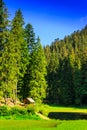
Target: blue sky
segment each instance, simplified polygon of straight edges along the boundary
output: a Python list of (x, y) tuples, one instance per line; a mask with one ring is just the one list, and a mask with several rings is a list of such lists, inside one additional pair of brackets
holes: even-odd
[(56, 38), (63, 39), (65, 35), (69, 35), (70, 34), (76, 30), (81, 29), (87, 24), (87, 0), (4, 0), (8, 8), (10, 15), (11, 18), (15, 17), (14, 16), (15, 11), (20, 8), (22, 9), (24, 19), (26, 24), (29, 23), (30, 23), (33, 25), (34, 31), (37, 37), (39, 34), (41, 41), (41, 43), (44, 45), (51, 44)]

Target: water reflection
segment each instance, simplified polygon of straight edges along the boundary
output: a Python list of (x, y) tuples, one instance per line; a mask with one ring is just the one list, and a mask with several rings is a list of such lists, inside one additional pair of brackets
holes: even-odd
[(54, 119), (67, 120), (72, 120), (85, 119), (87, 120), (87, 114), (83, 113), (77, 113), (73, 112), (75, 113), (71, 112), (50, 112), (48, 116), (49, 118)]

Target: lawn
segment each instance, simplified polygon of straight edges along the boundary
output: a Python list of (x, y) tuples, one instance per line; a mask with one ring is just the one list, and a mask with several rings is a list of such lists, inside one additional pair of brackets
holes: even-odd
[[(49, 119), (51, 120), (40, 119), (38, 118), (39, 120), (32, 119), (28, 120), (27, 117), (25, 120), (18, 118), (17, 120), (13, 118), (14, 119), (7, 120), (3, 118), (3, 120), (1, 117), (0, 122), (0, 130), (87, 130), (87, 120), (67, 120), (69, 121), (63, 120), (53, 120)], [(68, 107), (54, 106), (42, 105), (41, 107), (42, 111), (44, 107), (45, 111), (45, 112), (49, 113), (50, 112), (78, 112), (87, 113), (87, 107), (83, 108), (73, 107)]]
[(57, 106), (51, 106), (45, 105), (44, 108), (46, 109), (47, 113), (52, 112), (74, 112), (83, 113), (87, 113), (87, 107), (71, 107)]
[(0, 120), (0, 130), (87, 130), (87, 122), (86, 120), (70, 121), (64, 121), (52, 120), (48, 121), (42, 120), (38, 121), (34, 120), (20, 120), (22, 121), (18, 120)]

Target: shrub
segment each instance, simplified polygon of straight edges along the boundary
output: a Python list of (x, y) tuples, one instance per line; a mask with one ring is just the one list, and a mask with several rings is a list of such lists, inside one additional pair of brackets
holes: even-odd
[(7, 106), (0, 106), (0, 116), (8, 116), (10, 114)]
[(28, 105), (26, 108), (28, 113), (36, 114), (35, 113), (36, 109), (35, 111), (35, 106), (33, 105)]
[(10, 107), (5, 106), (1, 106), (0, 109), (0, 119), (4, 119), (8, 120), (9, 119), (21, 120), (22, 118), (22, 120), (25, 119), (23, 120), (28, 119), (33, 119), (37, 120), (41, 118), (39, 116), (35, 114), (35, 106), (30, 105), (29, 104), (26, 108), (22, 107), (21, 108), (16, 106), (17, 107), (8, 108)]
[(39, 109), (39, 113), (44, 114), (42, 115), (48, 116), (48, 113), (45, 106), (43, 105), (41, 105)]
[(27, 110), (23, 108), (13, 107), (13, 109), (12, 107), (10, 112), (13, 116), (14, 114), (19, 115), (26, 115), (27, 114)]

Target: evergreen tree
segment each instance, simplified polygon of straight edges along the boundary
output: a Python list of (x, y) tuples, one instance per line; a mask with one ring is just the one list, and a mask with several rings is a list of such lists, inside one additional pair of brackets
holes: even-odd
[[(48, 62), (49, 61), (47, 65), (47, 77), (48, 87), (47, 96), (48, 94), (47, 99), (51, 102), (50, 98), (54, 100), (53, 102), (56, 103), (58, 102), (64, 104), (70, 105), (71, 104), (79, 104), (77, 105), (86, 104), (87, 102), (83, 100), (86, 99), (87, 99), (86, 86), (87, 82), (86, 81), (87, 74), (86, 59), (87, 49), (86, 51), (87, 45), (87, 25), (85, 28), (80, 31), (79, 30), (74, 32), (74, 33), (69, 36), (65, 37), (64, 40), (58, 40), (53, 42), (51, 46), (49, 46), (50, 52), (49, 54), (45, 47), (46, 58)], [(53, 99), (57, 99), (58, 100), (57, 102)], [(56, 96), (58, 98), (55, 98), (55, 94)], [(48, 56), (49, 56), (49, 60), (48, 61)], [(51, 55), (50, 57), (49, 55), (50, 53)], [(55, 70), (55, 74), (54, 72), (53, 70)], [(57, 92), (58, 94), (58, 95), (56, 94)], [(53, 52), (54, 49), (54, 54)], [(56, 58), (53, 57), (55, 57), (56, 55)], [(58, 66), (57, 64), (58, 61)], [(56, 70), (55, 68), (56, 66)], [(54, 55), (55, 53), (55, 56)], [(57, 58), (59, 59), (56, 59)], [(51, 72), (53, 73), (50, 73)]]
[(24, 37), (24, 31), (23, 26), (24, 22), (21, 10), (19, 9), (20, 10), (16, 11), (14, 19), (13, 18), (11, 27), (10, 36), (10, 40), (9, 38), (10, 42), (9, 40), (10, 44), (11, 49), (12, 47), (11, 52), (11, 56), (10, 60), (11, 66), (10, 65), (11, 69), (10, 67), (11, 72), (9, 72), (13, 74), (12, 77), (11, 81), (12, 81), (13, 86), (12, 91), (13, 89), (13, 95), (14, 101), (17, 97), (17, 90), (18, 88), (20, 92), (20, 84), (17, 89), (17, 86), (18, 82), (21, 76), (22, 78), (26, 70), (27, 61), (28, 55), (28, 51), (27, 44)]
[(32, 53), (35, 43), (35, 35), (32, 25), (28, 23), (25, 27), (25, 38), (28, 46), (29, 52), (30, 53)]
[(23, 82), (22, 86), (21, 93), (23, 99), (29, 96), (30, 86), (29, 88), (30, 74), (30, 68), (32, 64), (31, 62), (32, 58), (31, 56), (34, 50), (36, 44), (35, 41), (35, 35), (34, 30), (32, 25), (28, 23), (25, 27), (25, 39), (27, 44), (28, 50), (28, 58), (29, 56), (28, 61), (26, 72), (23, 78)]
[(8, 56), (5, 55), (8, 55), (7, 48), (8, 36), (9, 34), (8, 29), (9, 23), (8, 16), (8, 12), (7, 7), (6, 7), (4, 2), (2, 1), (4, 0), (0, 0), (0, 90), (1, 96), (2, 94), (5, 98), (7, 94), (6, 95), (7, 91), (7, 86), (8, 82), (7, 84), (8, 67), (7, 60)]
[(73, 81), (72, 68), (70, 64), (69, 59), (65, 58), (62, 62), (61, 70), (60, 83), (60, 87), (61, 93), (62, 103), (66, 105), (69, 105), (74, 104), (74, 96)]
[(29, 92), (29, 96), (33, 98), (38, 102), (39, 102), (39, 103), (43, 101), (43, 100), (46, 96), (46, 87), (47, 87), (45, 78), (46, 74), (46, 62), (43, 48), (42, 47), (40, 41), (40, 40), (38, 37), (36, 44), (36, 46), (35, 46), (33, 51), (31, 55), (30, 66), (30, 75), (29, 86), (30, 90)]
[(83, 54), (82, 55), (82, 69), (81, 67), (82, 75), (82, 80), (81, 93), (81, 101), (82, 105), (86, 105), (87, 103), (87, 46), (84, 50)]
[(59, 77), (57, 72), (59, 63), (58, 54), (55, 50), (54, 48), (52, 52), (51, 51), (50, 61), (47, 68), (48, 75), (47, 78), (49, 88), (48, 86), (47, 89), (47, 97), (51, 103), (56, 102), (54, 103), (58, 103), (58, 96), (59, 98), (58, 93), (58, 88), (59, 90), (58, 85), (58, 77)]

